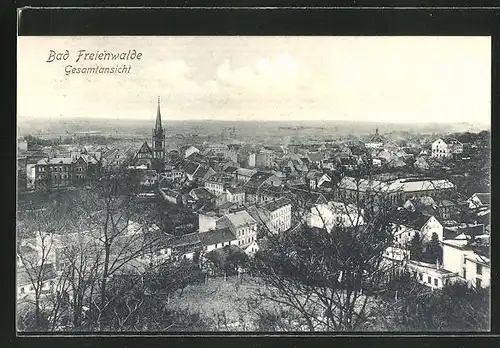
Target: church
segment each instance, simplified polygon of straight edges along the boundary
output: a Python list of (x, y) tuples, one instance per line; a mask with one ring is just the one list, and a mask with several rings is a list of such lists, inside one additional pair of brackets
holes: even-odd
[(152, 139), (151, 146), (145, 141), (135, 156), (132, 162), (132, 167), (139, 169), (143, 169), (154, 170), (158, 173), (164, 171), (165, 167), (165, 132), (162, 125), (160, 105), (160, 97), (158, 97), (158, 102), (155, 126), (152, 131)]

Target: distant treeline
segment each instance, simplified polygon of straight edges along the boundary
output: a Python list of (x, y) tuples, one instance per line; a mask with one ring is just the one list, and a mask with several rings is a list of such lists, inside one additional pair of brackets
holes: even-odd
[(48, 139), (41, 138), (30, 135), (24, 137), (24, 140), (28, 142), (28, 146), (53, 146), (69, 144), (73, 144), (76, 142), (95, 143), (93, 144), (106, 145), (112, 143), (119, 140), (110, 136), (96, 135), (85, 135), (70, 137), (60, 137), (56, 138)]
[(487, 143), (490, 141), (491, 135), (490, 131), (482, 131), (478, 133), (467, 132), (456, 135), (456, 139), (462, 143), (473, 143), (480, 142)]

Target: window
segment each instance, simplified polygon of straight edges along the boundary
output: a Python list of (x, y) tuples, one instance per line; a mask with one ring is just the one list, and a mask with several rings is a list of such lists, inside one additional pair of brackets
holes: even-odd
[(434, 280), (434, 285), (437, 286), (438, 286), (438, 280), (436, 277)]
[(476, 287), (479, 288), (480, 288), (482, 284), (481, 280), (482, 279), (476, 278)]
[(423, 274), (419, 274), (419, 277), (420, 281), (423, 281)]
[(431, 284), (431, 278), (432, 277), (428, 276), (427, 281), (428, 284)]
[(482, 266), (480, 264), (476, 264), (476, 272), (478, 275), (482, 275)]
[(463, 278), (467, 279), (466, 278), (466, 268), (463, 268)]

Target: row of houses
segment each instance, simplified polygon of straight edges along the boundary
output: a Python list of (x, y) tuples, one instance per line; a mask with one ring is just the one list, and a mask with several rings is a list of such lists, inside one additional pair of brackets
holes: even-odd
[[(402, 270), (406, 269), (411, 272), (420, 283), (433, 289), (440, 288), (451, 282), (465, 282), (474, 287), (488, 287), (490, 283), (491, 264), (490, 259), (490, 237), (489, 230), (490, 218), (489, 193), (473, 194), (469, 199), (461, 204), (462, 208), (470, 210), (470, 214), (464, 214), (463, 211), (454, 216), (457, 220), (444, 220), (441, 215), (435, 215), (435, 211), (429, 210), (415, 210), (415, 204), (405, 204), (402, 208), (398, 219), (391, 224), (394, 234), (394, 240), (392, 246), (385, 251), (384, 256), (390, 266)], [(442, 253), (442, 260), (437, 259), (433, 262), (423, 262), (412, 258), (410, 247), (412, 241), (417, 235), (424, 245), (432, 240), (433, 236), (437, 237)], [(469, 219), (465, 222), (459, 219), (467, 215)]]

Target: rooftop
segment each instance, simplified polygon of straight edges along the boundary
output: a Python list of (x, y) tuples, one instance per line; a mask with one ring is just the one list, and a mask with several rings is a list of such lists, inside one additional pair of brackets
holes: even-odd
[(243, 187), (239, 186), (235, 187), (228, 187), (227, 190), (229, 192), (232, 194), (238, 194), (245, 193), (245, 189)]
[(339, 187), (352, 190), (383, 192), (396, 192), (400, 191), (405, 192), (413, 192), (434, 190), (443, 189), (451, 189), (455, 187), (448, 179), (420, 179), (416, 178), (398, 179), (391, 181), (383, 181), (367, 179), (358, 179), (350, 177), (344, 177), (339, 183)]
[(206, 246), (213, 245), (221, 243), (230, 242), (236, 239), (232, 232), (231, 232), (229, 228), (221, 228), (223, 229), (218, 229), (201, 233), (199, 233), (199, 238), (202, 244)]
[(491, 194), (489, 193), (476, 193), (472, 196), (474, 197), (474, 196), (478, 198), (482, 204), (487, 205), (489, 205), (491, 201)]
[(288, 199), (283, 197), (279, 198), (279, 199), (271, 201), (261, 206), (270, 212), (273, 212), (277, 210), (278, 209), (291, 204), (291, 201)]
[(68, 164), (72, 164), (73, 161), (72, 158), (63, 158), (53, 157), (55, 158), (46, 159), (42, 159), (37, 162), (37, 164), (46, 165)]
[(238, 168), (237, 170), (237, 174), (240, 175), (244, 176), (248, 176), (250, 177), (256, 173), (257, 173), (257, 170), (253, 169), (243, 168)]
[(417, 268), (424, 269), (429, 272), (429, 271), (434, 273), (443, 276), (447, 277), (456, 275), (456, 273), (454, 273), (441, 267), (442, 266), (438, 267), (433, 263), (434, 264), (427, 263), (411, 260), (410, 262), (409, 260), (409, 265)]
[(185, 234), (185, 235), (178, 237), (169, 240), (169, 244), (172, 248), (184, 246), (189, 245), (195, 245), (201, 243), (201, 241), (198, 233), (194, 231), (194, 233)]
[(224, 217), (225, 218), (235, 227), (241, 227), (255, 224), (256, 223), (255, 219), (246, 211), (245, 210), (230, 214), (229, 214)]

